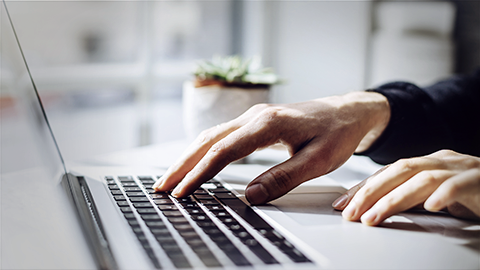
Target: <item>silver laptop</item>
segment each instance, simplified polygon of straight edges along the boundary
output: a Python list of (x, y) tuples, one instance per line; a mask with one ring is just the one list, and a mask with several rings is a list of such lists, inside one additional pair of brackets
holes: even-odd
[(60, 172), (61, 183), (70, 199), (99, 268), (106, 269), (170, 269), (251, 268), (266, 267), (273, 268), (296, 267), (314, 268), (318, 266), (313, 257), (309, 256), (288, 237), (273, 225), (267, 221), (245, 202), (237, 192), (220, 179), (212, 179), (204, 184), (189, 197), (180, 199), (174, 198), (168, 193), (155, 193), (151, 187), (162, 174), (162, 170), (140, 170), (133, 168), (86, 168), (76, 171), (65, 164), (34, 81), (28, 69), (28, 62), (21, 49), (21, 41), (17, 37), (12, 19), (8, 13), (8, 4), (2, 2), (2, 22), (7, 22), (9, 26), (3, 28), (2, 43), (16, 47), (8, 57), (8, 63), (14, 61), (16, 96), (29, 117), (28, 123), (37, 141), (33, 142), (47, 159), (47, 164), (53, 173), (51, 177), (58, 177)]

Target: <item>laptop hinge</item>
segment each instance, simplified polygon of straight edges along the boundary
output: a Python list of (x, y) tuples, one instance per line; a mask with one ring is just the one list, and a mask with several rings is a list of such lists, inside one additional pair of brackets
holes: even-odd
[(119, 269), (111, 250), (94, 202), (92, 195), (83, 176), (75, 176), (71, 174), (65, 174), (62, 179), (62, 185), (75, 208), (78, 217), (82, 225), (83, 230), (88, 242), (91, 247), (90, 249), (99, 269)]

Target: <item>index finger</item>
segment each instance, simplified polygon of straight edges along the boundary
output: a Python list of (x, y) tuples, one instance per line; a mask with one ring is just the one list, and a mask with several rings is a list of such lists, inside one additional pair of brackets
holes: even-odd
[(203, 131), (185, 151), (177, 162), (168, 168), (167, 172), (152, 186), (157, 191), (165, 191), (170, 190), (178, 184), (185, 176), (188, 172), (192, 170), (213, 145), (238, 128), (235, 122), (231, 121), (211, 128)]
[(172, 195), (176, 197), (181, 197), (186, 196), (196, 190), (200, 185), (213, 177), (230, 163), (248, 155), (257, 149), (277, 142), (278, 132), (271, 132), (271, 127), (259, 124), (255, 121), (252, 121), (229, 134), (224, 138), (214, 144), (197, 164), (181, 181), (173, 191)]
[(362, 181), (356, 185), (351, 188), (332, 203), (332, 207), (337, 210), (342, 210), (346, 207), (357, 192), (361, 188), (371, 179), (379, 174), (389, 167), (389, 165), (387, 165), (380, 169), (372, 175)]

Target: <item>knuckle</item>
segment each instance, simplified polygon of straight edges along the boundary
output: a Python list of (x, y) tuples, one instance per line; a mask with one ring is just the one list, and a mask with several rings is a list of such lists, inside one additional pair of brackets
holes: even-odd
[(293, 184), (293, 179), (290, 174), (286, 171), (282, 169), (277, 167), (278, 168), (270, 169), (269, 173), (274, 181), (275, 184), (279, 190), (287, 190), (291, 188)]
[(210, 155), (221, 156), (224, 158), (225, 158), (225, 153), (228, 152), (227, 149), (226, 145), (222, 142), (224, 141), (220, 141), (212, 145), (212, 146), (209, 150)]
[(262, 122), (268, 125), (271, 124), (278, 122), (279, 117), (279, 113), (281, 109), (277, 107), (268, 107), (262, 111), (259, 117)]
[(434, 155), (437, 155), (442, 157), (447, 156), (454, 155), (457, 153), (453, 151), (448, 149), (443, 149), (441, 150), (440, 150), (434, 153)]
[(468, 158), (464, 160), (464, 164), (466, 167), (467, 168), (478, 171), (480, 172), (480, 159)]
[(421, 178), (425, 186), (437, 186), (440, 179), (434, 174), (430, 171), (423, 171), (419, 173), (420, 180)]
[(418, 166), (416, 162), (415, 163), (416, 159), (412, 158), (410, 159), (401, 159), (394, 164), (397, 169), (402, 172), (405, 173), (409, 173), (417, 170), (418, 168)]
[(272, 106), (271, 104), (263, 103), (259, 103), (254, 105), (251, 107), (251, 110), (259, 112), (266, 110), (266, 109), (271, 107)]
[(197, 144), (202, 145), (208, 144), (213, 140), (213, 136), (212, 134), (215, 127), (210, 128), (202, 131), (201, 132), (197, 137), (196, 140)]

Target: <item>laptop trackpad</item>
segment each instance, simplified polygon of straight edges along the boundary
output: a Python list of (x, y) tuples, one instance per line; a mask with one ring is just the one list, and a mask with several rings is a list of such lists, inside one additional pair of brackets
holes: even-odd
[(312, 226), (337, 224), (342, 222), (341, 212), (333, 209), (331, 205), (333, 201), (343, 194), (335, 192), (329, 192), (327, 193), (300, 193), (288, 194), (278, 199), (271, 202), (270, 204), (274, 206), (296, 222), (304, 226)]

